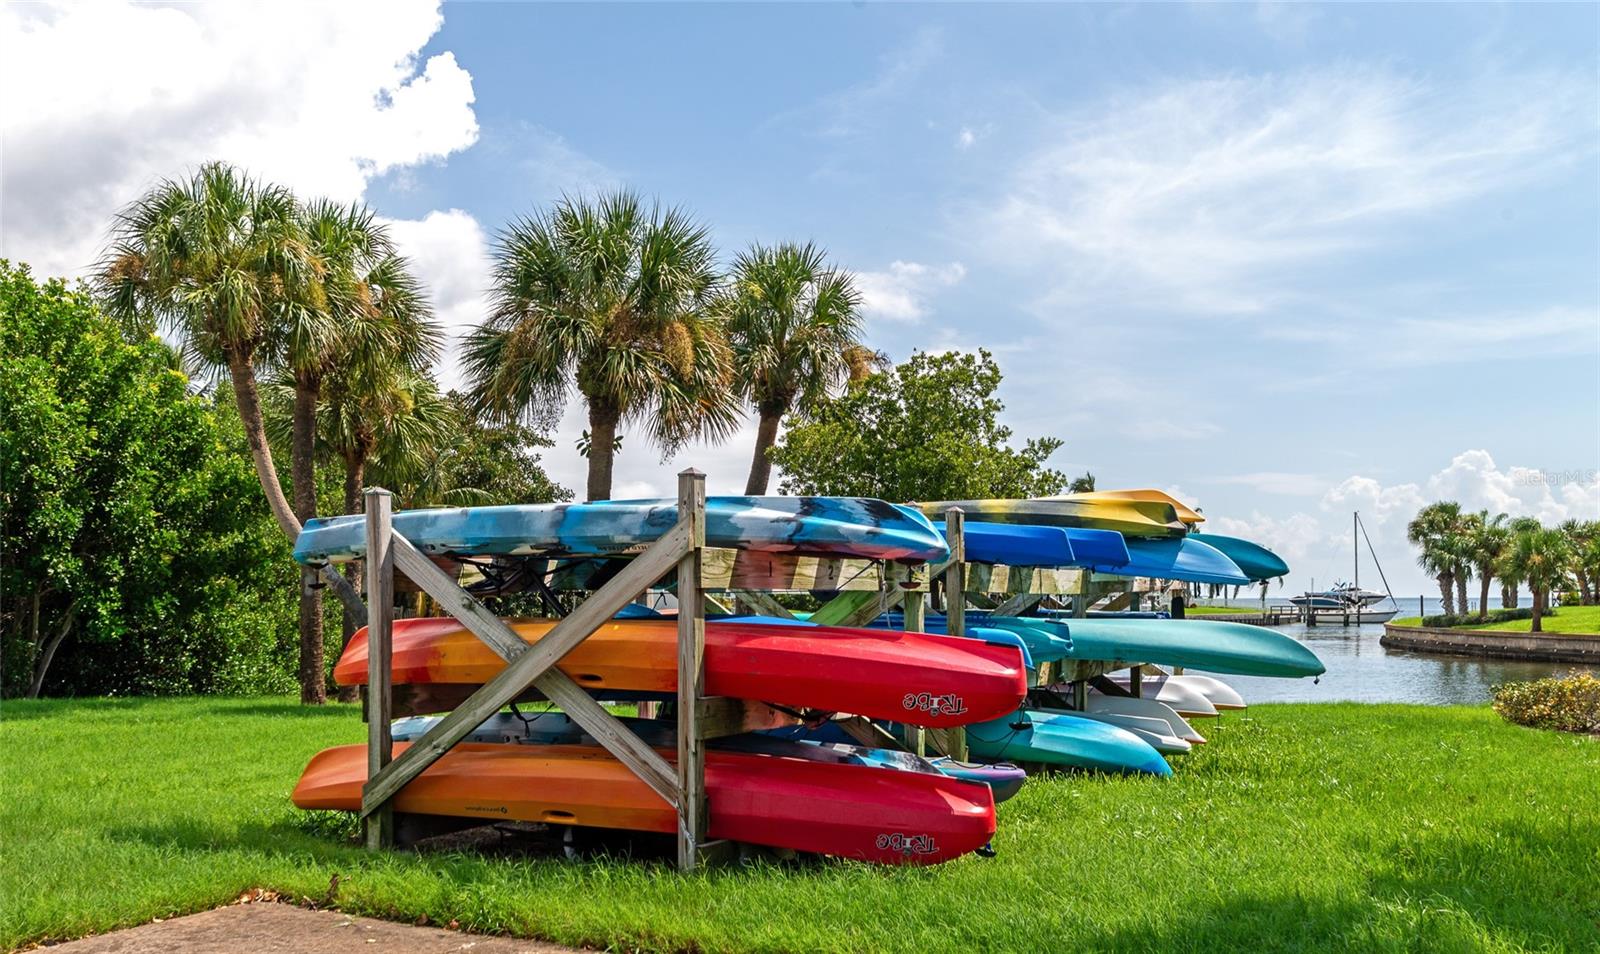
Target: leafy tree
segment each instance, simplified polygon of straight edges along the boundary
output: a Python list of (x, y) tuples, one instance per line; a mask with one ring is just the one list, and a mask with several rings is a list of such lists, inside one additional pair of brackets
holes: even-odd
[(1569, 540), (1572, 556), (1571, 569), (1577, 584), (1579, 598), (1582, 605), (1594, 605), (1597, 600), (1596, 590), (1600, 587), (1600, 579), (1596, 578), (1589, 556), (1600, 536), (1600, 521), (1584, 521), (1570, 519), (1561, 523), (1557, 529)]
[(1540, 528), (1521, 531), (1512, 540), (1502, 563), (1502, 575), (1527, 583), (1533, 595), (1531, 632), (1542, 632), (1541, 619), (1548, 606), (1548, 595), (1551, 589), (1560, 585), (1565, 579), (1572, 556), (1572, 543), (1560, 530)]
[(1495, 574), (1501, 558), (1511, 538), (1511, 532), (1505, 524), (1508, 515), (1501, 513), (1491, 518), (1487, 511), (1480, 511), (1471, 525), (1469, 545), (1473, 565), (1478, 574), (1480, 585), (1479, 619), (1487, 619), (1489, 611), (1489, 595), (1491, 580)]
[(819, 401), (808, 421), (792, 425), (771, 457), (784, 474), (781, 486), (784, 493), (881, 497), (893, 501), (1042, 496), (1058, 493), (1066, 483), (1065, 476), (1043, 465), (1062, 442), (1053, 438), (1029, 439), (1020, 449), (1011, 447), (1012, 432), (997, 421), (1005, 406), (994, 396), (1002, 375), (988, 351), (977, 353), (917, 354), (893, 369), (870, 376), (839, 397)]
[(771, 474), (770, 449), (774, 446), (782, 418), (794, 410), (805, 414), (822, 399), (851, 380), (852, 372), (860, 368), (862, 353), (872, 353), (861, 344), (860, 296), (850, 275), (826, 263), (824, 251), (814, 245), (785, 243), (774, 247), (754, 245), (736, 260), (730, 285), (717, 299), (716, 310), (726, 323), (739, 388), (756, 409), (759, 423), (746, 495), (766, 494)]
[(565, 198), (551, 209), (517, 221), (501, 232), (495, 253), (494, 300), (490, 316), (467, 337), (464, 359), (476, 408), (504, 421), (520, 419), (537, 425), (550, 423), (573, 387), (584, 398), (589, 416), (588, 498), (609, 500), (618, 426), (632, 421), (643, 424), (652, 440), (668, 453), (693, 436), (726, 436), (737, 424), (738, 401), (732, 385), (731, 359), (722, 328), (706, 309), (716, 284), (714, 254), (705, 228), (677, 209), (646, 208), (638, 197), (623, 191), (592, 201)]
[[(1453, 615), (1455, 611), (1455, 593), (1456, 571), (1461, 562), (1461, 534), (1462, 512), (1459, 504), (1452, 501), (1440, 501), (1423, 507), (1407, 526), (1407, 540), (1421, 550), (1418, 559), (1419, 566), (1434, 577), (1440, 588), (1442, 608), (1445, 615)], [(1463, 598), (1462, 612), (1466, 608)]]
[(0, 262), (0, 350), (7, 358), (0, 380), (0, 594), (4, 687), (6, 694), (273, 691), (288, 689), (293, 640), (288, 628), (294, 573), (287, 546), (260, 497), (246, 452), (246, 433), (232, 406), (189, 395), (173, 350), (151, 335), (128, 343), (119, 325), (100, 314), (90, 296), (54, 281), (39, 287), (24, 268)]
[(539, 451), (554, 446), (547, 437), (531, 426), (518, 422), (503, 423), (479, 419), (472, 414), (469, 399), (454, 390), (442, 398), (453, 430), (449, 441), (422, 442), (415, 453), (399, 454), (381, 449), (372, 466), (376, 480), (397, 492), (397, 505), (405, 507), (486, 505), (570, 501), (574, 492), (550, 479), (541, 465)]
[(1092, 472), (1085, 472), (1081, 477), (1075, 478), (1068, 484), (1067, 492), (1075, 494), (1093, 492), (1095, 489), (1095, 478)]

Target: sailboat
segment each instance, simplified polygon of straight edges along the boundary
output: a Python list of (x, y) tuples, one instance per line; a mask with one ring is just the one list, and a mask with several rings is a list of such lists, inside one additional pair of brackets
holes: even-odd
[[(1399, 610), (1368, 537), (1367, 546), (1386, 589), (1383, 593), (1361, 589), (1359, 552), (1361, 538), (1366, 536), (1359, 514), (1354, 512), (1352, 535), (1353, 540), (1354, 582), (1338, 582), (1330, 589), (1305, 593), (1288, 600), (1305, 614), (1314, 616), (1316, 621), (1325, 620), (1342, 624), (1385, 623), (1396, 616)], [(1390, 608), (1377, 608), (1377, 604), (1387, 600)]]

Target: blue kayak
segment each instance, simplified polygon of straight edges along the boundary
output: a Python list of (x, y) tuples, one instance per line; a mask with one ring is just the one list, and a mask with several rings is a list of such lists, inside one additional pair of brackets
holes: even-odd
[(1012, 629), (1034, 627), (1049, 633), (1065, 635), (1070, 640), (1067, 658), (1176, 666), (1216, 673), (1276, 677), (1320, 676), (1326, 669), (1314, 653), (1301, 642), (1270, 629), (1238, 623), (1198, 620), (1103, 618), (1056, 618), (975, 616), (972, 621), (983, 626)]
[[(964, 637), (1001, 645), (1012, 646), (1020, 650), (1025, 669), (1034, 668), (1029, 646), (1029, 640), (1007, 629), (994, 627), (967, 627)], [(708, 613), (707, 620), (777, 625), (816, 626), (807, 618), (809, 614), (804, 612), (791, 619), (767, 616), (727, 616)], [(869, 624), (869, 628), (903, 630), (903, 615), (895, 615), (896, 625), (889, 625), (889, 616)], [(923, 631), (947, 636), (945, 629), (931, 630), (925, 626)]]
[[(577, 504), (540, 504), (399, 511), (392, 516), (394, 529), (423, 551), (430, 554), (592, 556), (627, 555), (668, 532), (677, 520), (676, 500), (658, 499)], [(826, 497), (754, 497), (720, 496), (707, 498), (706, 543), (712, 547), (901, 561), (943, 560), (949, 553), (942, 537), (919, 511), (868, 498)], [(309, 520), (295, 544), (295, 559), (313, 564), (345, 562), (365, 555), (365, 517), (354, 515)]]
[(1171, 767), (1150, 744), (1133, 733), (1109, 724), (1071, 715), (1042, 713), (1024, 710), (1008, 718), (966, 727), (965, 734), (969, 753), (975, 757), (1039, 763), (1109, 772), (1142, 773), (1164, 776), (1172, 775)]
[[(1071, 647), (1070, 638), (1065, 630), (1052, 631), (1044, 627), (1012, 624), (1012, 618), (983, 616), (979, 621), (969, 615), (966, 629), (968, 638), (983, 638), (989, 641), (1020, 645), (1024, 648), (1026, 668), (1034, 668), (1036, 663), (1049, 662), (1068, 657)], [(936, 634), (946, 634), (949, 630), (946, 616), (931, 613), (925, 615), (923, 631)], [(904, 614), (890, 613), (880, 617), (868, 625), (875, 628), (900, 630), (904, 628)]]
[(1081, 566), (1120, 566), (1128, 563), (1129, 555), (1122, 535), (1116, 531), (982, 522), (969, 522), (964, 525), (965, 556), (968, 561), (1017, 566), (1058, 567)]
[(1227, 585), (1245, 585), (1252, 582), (1235, 563), (1220, 551), (1192, 536), (1176, 539), (1136, 539), (1126, 541), (1130, 562), (1120, 566), (1095, 566), (1098, 571), (1123, 576), (1152, 578)]
[(1196, 534), (1188, 539), (1196, 539), (1219, 551), (1233, 561), (1247, 577), (1256, 582), (1288, 576), (1289, 566), (1272, 551), (1261, 545), (1248, 540), (1206, 532)]

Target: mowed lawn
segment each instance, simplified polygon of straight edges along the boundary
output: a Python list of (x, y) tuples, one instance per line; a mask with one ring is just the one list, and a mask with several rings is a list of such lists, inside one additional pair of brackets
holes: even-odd
[[(1546, 632), (1585, 635), (1600, 634), (1600, 606), (1569, 606), (1556, 608), (1555, 615), (1547, 615), (1542, 618), (1541, 625)], [(1468, 623), (1456, 628), (1493, 631), (1529, 633), (1531, 629), (1531, 619), (1520, 619), (1497, 623)], [(1393, 620), (1395, 625), (1410, 626), (1422, 626), (1420, 616)]]
[(1580, 951), (1600, 949), (1600, 740), (1506, 725), (1487, 709), (1343, 704), (1261, 706), (1201, 727), (1214, 741), (1175, 761), (1177, 777), (1169, 781), (1073, 776), (1034, 779), (1001, 812), (997, 859), (969, 858), (935, 869), (888, 869), (848, 863), (729, 869), (684, 878), (662, 864), (438, 854), (369, 856), (290, 804), (287, 795), (307, 759), (323, 746), (361, 740), (363, 728), (353, 707), (304, 708), (286, 699), (7, 702), (0, 720), (0, 948), (78, 936), (222, 904), (254, 886), (322, 900), (338, 874), (337, 905), (349, 912), (440, 923), (624, 950), (965, 952), (1005, 950), (1226, 951)]

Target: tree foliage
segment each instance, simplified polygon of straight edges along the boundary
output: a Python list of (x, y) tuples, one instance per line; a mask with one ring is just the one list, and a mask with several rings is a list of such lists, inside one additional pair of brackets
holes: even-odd
[(864, 379), (840, 397), (822, 400), (813, 407), (810, 420), (793, 425), (771, 456), (783, 473), (783, 493), (870, 496), (896, 501), (1039, 496), (1059, 493), (1068, 482), (1064, 475), (1043, 465), (1062, 442), (1053, 438), (1028, 439), (1021, 448), (1011, 447), (1012, 431), (997, 421), (1005, 405), (994, 395), (1003, 376), (988, 351), (976, 353), (915, 354), (903, 364)]
[(37, 691), (97, 694), (284, 691), (293, 684), (295, 572), (286, 544), (259, 492), (241, 425), (232, 405), (189, 395), (173, 349), (152, 336), (126, 341), (119, 326), (99, 313), (90, 298), (55, 281), (40, 287), (25, 269), (0, 262), (0, 459), (0, 553), (5, 693)]

